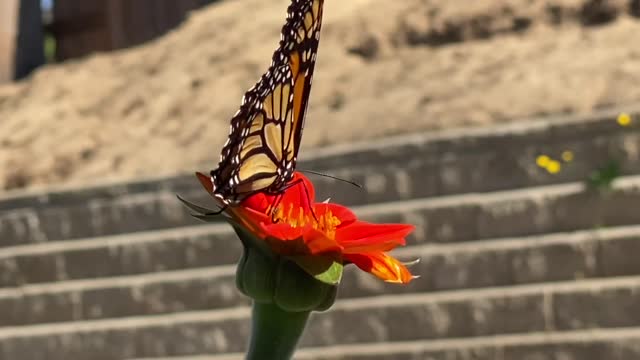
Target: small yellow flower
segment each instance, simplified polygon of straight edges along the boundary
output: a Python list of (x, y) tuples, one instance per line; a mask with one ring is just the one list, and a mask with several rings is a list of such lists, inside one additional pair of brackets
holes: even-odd
[(561, 163), (555, 160), (552, 160), (547, 164), (546, 169), (549, 173), (554, 174), (558, 173), (561, 169)]
[(547, 155), (541, 155), (536, 158), (536, 165), (542, 168), (546, 168), (551, 160)]
[(630, 115), (626, 113), (622, 113), (618, 115), (617, 120), (618, 124), (621, 126), (629, 126), (631, 123), (632, 119)]
[(561, 154), (562, 159), (566, 162), (570, 162), (574, 159), (574, 155), (572, 151), (567, 151), (569, 150), (565, 151)]

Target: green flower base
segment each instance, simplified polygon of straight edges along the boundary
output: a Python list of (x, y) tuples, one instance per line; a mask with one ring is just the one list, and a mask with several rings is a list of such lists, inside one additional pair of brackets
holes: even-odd
[(337, 286), (342, 276), (343, 265), (340, 258), (332, 255), (287, 257), (276, 254), (271, 250), (265, 241), (256, 237), (227, 217), (179, 198), (187, 206), (198, 213), (195, 217), (206, 222), (219, 222), (223, 219), (231, 224), (242, 242), (244, 251), (237, 268), (236, 277), (237, 288), (244, 294), (253, 299), (252, 332), (246, 360), (287, 360), (291, 358), (312, 311), (325, 311), (334, 304), (337, 294)]

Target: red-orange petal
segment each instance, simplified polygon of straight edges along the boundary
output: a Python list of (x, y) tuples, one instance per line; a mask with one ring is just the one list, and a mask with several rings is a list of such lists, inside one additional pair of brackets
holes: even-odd
[(233, 216), (238, 217), (251, 222), (256, 225), (263, 223), (270, 223), (272, 219), (268, 215), (262, 212), (256, 210), (252, 208), (242, 206), (236, 207), (231, 206), (227, 210), (227, 212), (233, 214)]
[(309, 210), (314, 202), (315, 196), (315, 190), (313, 185), (309, 179), (299, 172), (295, 172), (292, 179), (287, 186), (289, 186), (282, 195), (280, 203), (286, 207), (293, 205), (293, 207), (300, 207), (307, 211)]
[[(318, 254), (328, 252), (341, 252), (342, 248), (332, 239), (326, 236), (324, 232), (317, 230), (310, 226), (298, 227), (293, 227), (285, 223), (279, 224), (261, 224), (262, 229), (273, 241), (277, 239), (284, 243), (294, 240), (303, 239), (307, 251), (303, 253), (314, 254)], [(279, 246), (287, 246), (286, 244), (282, 244)]]
[(292, 227), (287, 224), (262, 225), (266, 234), (265, 239), (273, 251), (280, 254), (289, 256), (300, 255), (313, 255), (326, 253), (330, 252), (335, 253), (340, 253), (342, 249), (333, 239), (329, 238), (322, 232), (314, 229), (310, 226), (296, 228)]
[(310, 253), (313, 254), (320, 254), (330, 252), (342, 252), (343, 248), (333, 239), (328, 237), (324, 232), (309, 227), (307, 232), (306, 230), (303, 236), (306, 243)]
[(275, 197), (271, 196), (268, 196), (261, 192), (255, 194), (250, 196), (243, 201), (242, 200), (241, 206), (265, 214), (269, 208), (271, 204), (275, 201)]
[(196, 175), (198, 179), (203, 186), (207, 191), (210, 194), (214, 193), (213, 192), (213, 184), (210, 177), (206, 175), (196, 171)]
[(321, 217), (329, 211), (333, 214), (332, 215), (340, 220), (340, 225), (337, 227), (342, 227), (347, 226), (355, 222), (357, 219), (356, 215), (348, 208), (344, 206), (336, 204), (330, 203), (316, 203), (313, 208), (316, 216)]
[(405, 265), (404, 265), (396, 259), (382, 252), (372, 252), (374, 253), (352, 254), (345, 255), (345, 259), (346, 259), (352, 262), (362, 270), (370, 273), (387, 282), (396, 283), (401, 283), (405, 284), (410, 282), (414, 278)]
[(415, 226), (404, 224), (374, 224), (358, 221), (348, 226), (338, 228), (336, 232), (336, 240), (345, 248), (344, 253), (357, 253), (379, 251), (387, 251), (397, 246), (401, 246), (405, 244), (405, 237), (414, 230)]
[(303, 227), (293, 227), (286, 223), (261, 223), (260, 226), (262, 229), (268, 236), (284, 241), (297, 239), (302, 237), (306, 229)]

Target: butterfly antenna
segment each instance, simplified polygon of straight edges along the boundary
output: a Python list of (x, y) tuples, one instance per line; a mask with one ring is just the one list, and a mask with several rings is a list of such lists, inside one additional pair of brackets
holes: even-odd
[(352, 181), (337, 177), (322, 173), (310, 170), (299, 170), (300, 172), (312, 174), (329, 178), (347, 183), (352, 185), (358, 188), (362, 189), (364, 187), (360, 184)]

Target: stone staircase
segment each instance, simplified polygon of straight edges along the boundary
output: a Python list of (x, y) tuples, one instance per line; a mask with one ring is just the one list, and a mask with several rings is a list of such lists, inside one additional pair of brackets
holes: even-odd
[[(297, 359), (331, 360), (382, 359), (524, 360), (529, 359), (579, 360), (640, 360), (640, 128), (618, 126), (613, 111), (584, 118), (569, 117), (537, 120), (493, 128), (448, 131), (436, 134), (421, 134), (305, 152), (300, 168), (324, 172), (364, 184), (366, 192), (330, 179), (312, 177), (320, 196), (353, 206), (361, 217), (376, 221), (408, 222), (418, 226), (408, 246), (395, 252), (402, 259), (422, 259), (412, 270), (423, 277), (406, 287), (386, 284), (352, 269), (347, 270), (336, 305), (328, 312), (315, 315), (307, 328)], [(0, 360), (115, 360), (160, 360), (240, 359), (250, 330), (248, 301), (235, 291), (234, 266), (242, 246), (225, 224), (199, 224), (175, 198), (177, 192), (193, 202), (211, 203), (192, 175), (117, 184), (9, 194), (0, 199)], [(606, 193), (585, 190), (584, 181), (594, 169), (612, 159), (619, 160), (622, 175)], [(570, 149), (576, 158), (555, 175), (535, 166), (537, 154), (557, 155)]]

